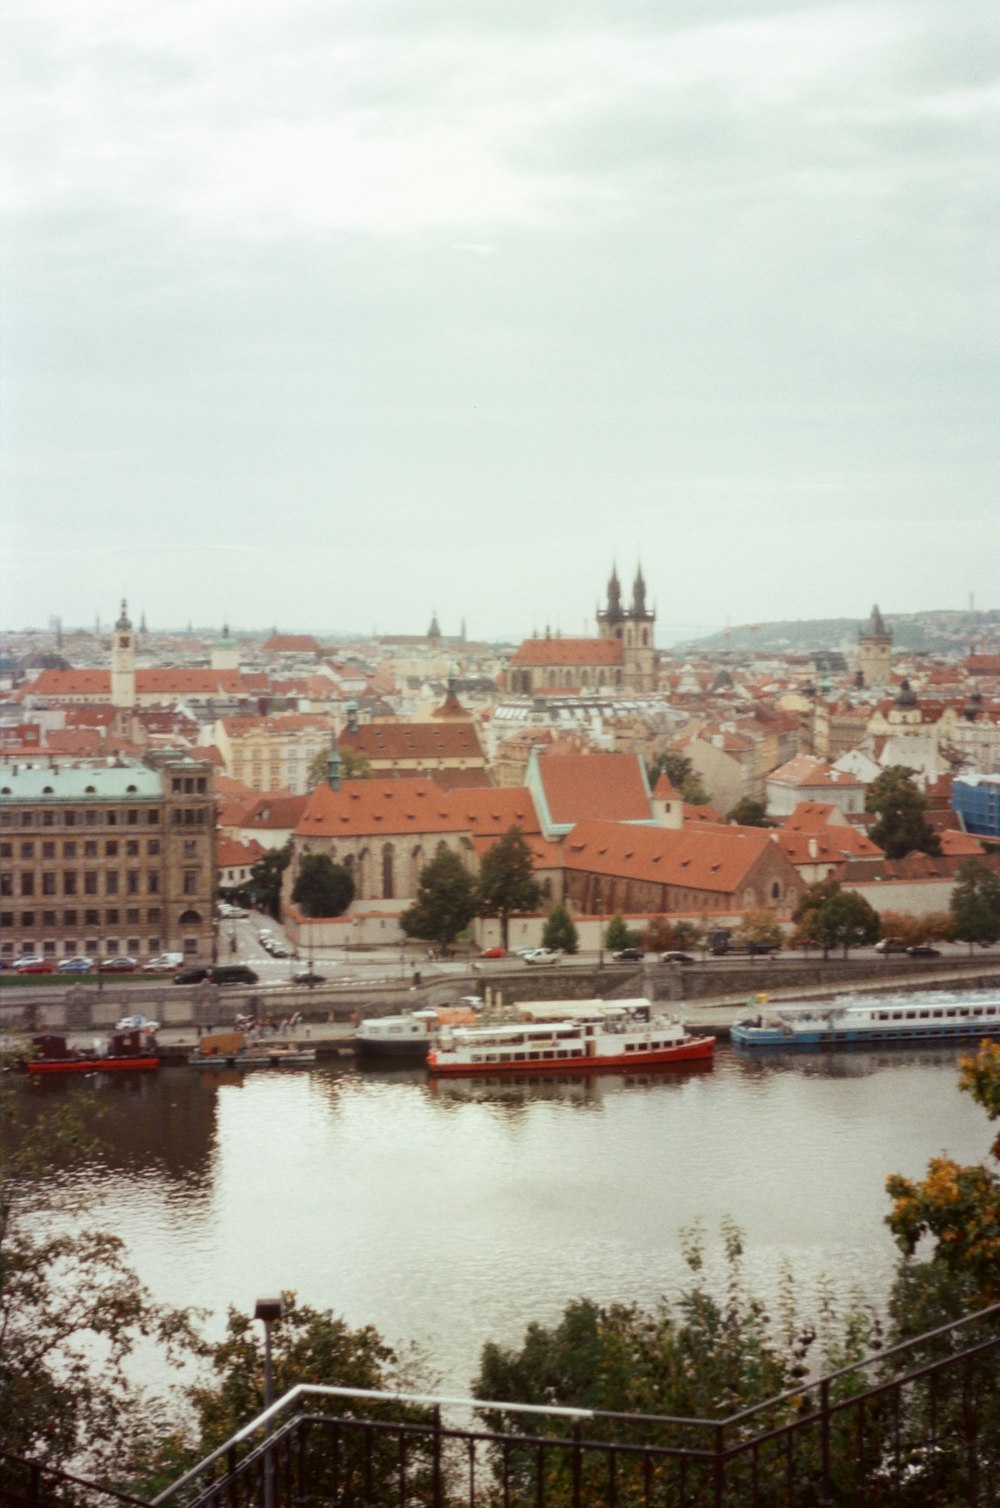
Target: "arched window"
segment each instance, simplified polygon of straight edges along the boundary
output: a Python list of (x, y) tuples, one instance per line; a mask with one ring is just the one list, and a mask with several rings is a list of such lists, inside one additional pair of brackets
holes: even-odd
[(383, 898), (388, 899), (394, 898), (394, 850), (392, 844), (386, 843), (382, 850), (382, 890)]
[(200, 913), (190, 908), (180, 915), (179, 919), (179, 923), (183, 925), (201, 925), (201, 919)]
[(771, 898), (776, 901), (780, 900), (782, 892), (781, 886), (778, 881), (773, 881), (771, 889)]

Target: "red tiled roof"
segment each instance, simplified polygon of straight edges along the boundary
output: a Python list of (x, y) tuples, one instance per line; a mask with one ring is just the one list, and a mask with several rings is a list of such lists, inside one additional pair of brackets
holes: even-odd
[(216, 839), (216, 859), (219, 869), (255, 864), (263, 857), (266, 851), (256, 840), (244, 842), (220, 834)]
[(352, 731), (346, 730), (337, 737), (340, 750), (361, 753), (371, 762), (390, 760), (413, 760), (432, 761), (462, 758), (484, 762), (485, 758), (475, 723), (471, 721), (445, 721), (430, 723), (374, 723), (363, 725)]
[(619, 666), (623, 660), (623, 646), (621, 640), (570, 638), (533, 638), (522, 642), (509, 661), (510, 667), (541, 666)]
[(308, 795), (306, 808), (295, 830), (299, 836), (353, 837), (389, 834), (451, 832), (498, 837), (515, 824), (526, 834), (539, 832), (538, 820), (529, 792), (523, 788), (464, 789), (444, 792), (429, 778), (389, 779), (381, 778), (347, 781), (336, 791), (323, 781)]
[(552, 823), (563, 824), (594, 818), (623, 822), (651, 821), (653, 815), (640, 757), (634, 754), (597, 753), (578, 755), (555, 755), (550, 753), (538, 761), (537, 769)]
[(728, 895), (737, 891), (772, 839), (762, 830), (690, 829), (670, 830), (657, 827), (625, 826), (615, 822), (589, 821), (579, 823), (562, 843), (565, 869), (619, 876)]

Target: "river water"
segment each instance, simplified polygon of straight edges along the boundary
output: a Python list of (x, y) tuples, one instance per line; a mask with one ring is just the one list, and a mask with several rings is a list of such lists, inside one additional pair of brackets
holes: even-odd
[[(518, 1342), (528, 1321), (553, 1322), (571, 1297), (650, 1302), (676, 1292), (689, 1276), (681, 1254), (680, 1229), (703, 1221), (710, 1255), (720, 1252), (719, 1221), (730, 1216), (747, 1232), (746, 1272), (752, 1286), (772, 1293), (783, 1258), (791, 1264), (803, 1294), (813, 1292), (820, 1274), (884, 1297), (897, 1254), (884, 1223), (886, 1173), (922, 1176), (929, 1158), (944, 1149), (964, 1161), (980, 1161), (990, 1139), (984, 1113), (956, 1087), (959, 1048), (934, 1045), (819, 1054), (799, 1051), (754, 1056), (721, 1046), (712, 1067), (545, 1083), (430, 1082), (422, 1070), (370, 1072), (344, 1068), (235, 1074), (173, 1068), (142, 1077), (103, 1076), (93, 1090), (104, 1111), (105, 1150), (73, 1176), (95, 1219), (123, 1236), (138, 1274), (161, 1300), (206, 1307), (218, 1332), (225, 1309), (288, 1288), (314, 1307), (333, 1309), (354, 1326), (372, 1322), (392, 1344), (421, 1343), (441, 1389), (467, 1394), (484, 1341)], [(25, 1087), (28, 1110), (87, 1091), (79, 1082), (55, 1081)]]

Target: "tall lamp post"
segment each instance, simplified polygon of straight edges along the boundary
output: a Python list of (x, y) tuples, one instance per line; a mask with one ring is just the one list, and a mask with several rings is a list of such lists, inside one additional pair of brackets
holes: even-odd
[[(271, 1327), (273, 1323), (283, 1318), (283, 1302), (281, 1298), (257, 1299), (254, 1314), (254, 1319), (262, 1321), (264, 1328), (265, 1356), (264, 1389), (265, 1410), (270, 1408), (273, 1401), (273, 1385)], [(274, 1508), (274, 1465), (272, 1457), (268, 1452), (265, 1467), (265, 1493), (264, 1508)], [(265, 1429), (265, 1439), (271, 1435), (271, 1421), (269, 1420)]]

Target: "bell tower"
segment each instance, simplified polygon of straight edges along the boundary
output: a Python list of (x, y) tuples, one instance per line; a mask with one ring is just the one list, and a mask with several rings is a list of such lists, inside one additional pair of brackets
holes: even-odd
[(113, 631), (112, 647), (110, 699), (112, 706), (118, 709), (133, 709), (136, 703), (135, 644), (132, 626), (127, 614), (127, 604), (123, 598), (120, 614)]
[(859, 672), (864, 686), (872, 688), (886, 687), (891, 683), (892, 633), (885, 624), (879, 609), (876, 604), (872, 609), (868, 624), (858, 634), (858, 650)]

